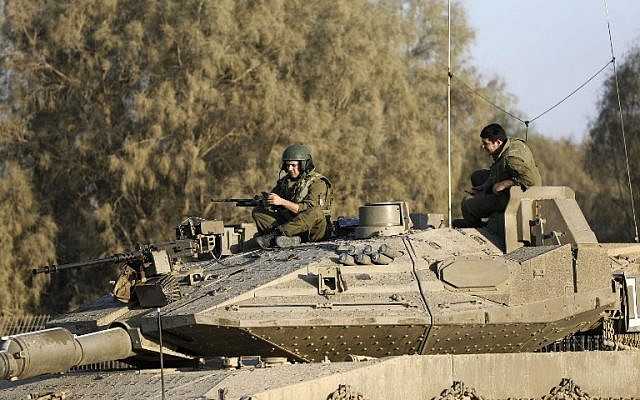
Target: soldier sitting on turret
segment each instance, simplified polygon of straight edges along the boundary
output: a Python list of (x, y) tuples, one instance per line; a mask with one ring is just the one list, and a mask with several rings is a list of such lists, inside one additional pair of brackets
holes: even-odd
[(287, 174), (278, 180), (276, 185), (267, 198), (267, 207), (257, 207), (253, 209), (252, 216), (256, 223), (260, 235), (256, 239), (261, 248), (295, 246), (303, 240), (318, 241), (324, 239), (328, 233), (329, 219), (332, 200), (331, 182), (327, 178), (316, 172), (310, 150), (306, 145), (296, 144), (287, 147), (283, 153), (281, 169)]
[(542, 184), (542, 180), (531, 151), (523, 140), (514, 138), (508, 139), (502, 125), (494, 123), (483, 128), (480, 135), (482, 142), (482, 148), (494, 159), (490, 169), (476, 170), (471, 176), (472, 188), (469, 194), (462, 202), (462, 212), (464, 220), (453, 220), (454, 227), (479, 227), (483, 226), (482, 218), (486, 218), (495, 213), (504, 211), (509, 200), (509, 188), (515, 185), (520, 186), (524, 190), (531, 186), (538, 186)]

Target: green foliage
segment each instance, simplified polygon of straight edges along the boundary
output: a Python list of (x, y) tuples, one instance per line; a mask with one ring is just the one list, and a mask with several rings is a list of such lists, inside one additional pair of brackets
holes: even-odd
[(30, 178), (24, 170), (13, 162), (4, 164), (0, 177), (0, 219), (3, 223), (0, 227), (0, 282), (0, 315), (7, 314), (19, 314), (23, 312), (36, 310), (40, 302), (41, 293), (46, 278), (34, 278), (31, 274), (32, 266), (53, 260), (55, 253), (55, 247), (53, 241), (56, 231), (56, 226), (52, 218), (40, 215), (37, 203), (31, 190)]
[[(595, 202), (598, 206), (593, 208), (590, 221), (599, 228), (599, 239), (610, 241), (633, 241), (635, 235), (629, 190), (626, 161), (620, 118), (615, 76), (611, 75), (606, 81), (604, 91), (599, 103), (599, 113), (590, 130), (586, 146), (586, 156), (585, 165), (598, 183), (594, 190)], [(634, 48), (618, 67), (618, 75), (627, 147), (631, 181), (636, 207), (640, 206), (640, 173), (637, 162), (640, 157), (640, 48)]]

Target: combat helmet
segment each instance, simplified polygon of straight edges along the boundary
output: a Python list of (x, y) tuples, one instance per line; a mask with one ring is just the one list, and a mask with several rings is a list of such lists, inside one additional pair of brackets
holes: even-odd
[(314, 166), (310, 149), (306, 145), (300, 144), (294, 144), (288, 146), (284, 151), (282, 155), (282, 165), (281, 167), (283, 171), (287, 170), (285, 163), (289, 161), (300, 161), (300, 172), (308, 172), (314, 169)]

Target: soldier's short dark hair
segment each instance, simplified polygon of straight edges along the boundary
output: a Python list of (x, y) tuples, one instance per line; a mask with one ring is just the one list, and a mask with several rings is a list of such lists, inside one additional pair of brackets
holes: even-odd
[(504, 129), (500, 124), (496, 123), (492, 123), (484, 127), (480, 133), (480, 137), (484, 139), (488, 139), (494, 141), (498, 139), (502, 140), (504, 142), (507, 138), (506, 133)]

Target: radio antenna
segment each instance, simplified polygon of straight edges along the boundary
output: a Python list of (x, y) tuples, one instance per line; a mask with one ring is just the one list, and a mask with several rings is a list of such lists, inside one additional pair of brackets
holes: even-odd
[(452, 75), (451, 70), (451, 0), (448, 0), (448, 57), (447, 102), (447, 152), (448, 174), (448, 220), (449, 228), (452, 228), (452, 203), (451, 162), (451, 79)]

